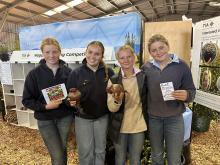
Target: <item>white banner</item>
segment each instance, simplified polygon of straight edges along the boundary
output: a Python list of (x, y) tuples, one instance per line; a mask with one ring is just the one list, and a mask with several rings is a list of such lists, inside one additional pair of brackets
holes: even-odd
[(196, 97), (195, 98), (195, 102), (220, 112), (220, 17), (213, 18), (196, 23), (193, 30), (193, 42), (192, 65), (191, 69), (193, 77), (194, 82), (197, 89)]
[[(43, 58), (41, 50), (26, 50), (24, 51), (15, 51), (13, 52), (11, 57), (10, 60), (11, 63), (37, 63)], [(60, 59), (64, 60), (65, 62), (70, 63), (81, 62), (85, 57), (85, 48), (75, 48), (73, 49), (62, 49), (61, 51), (61, 55)], [(104, 60), (105, 61), (108, 63), (108, 61), (116, 61), (114, 49), (111, 47), (105, 47)]]

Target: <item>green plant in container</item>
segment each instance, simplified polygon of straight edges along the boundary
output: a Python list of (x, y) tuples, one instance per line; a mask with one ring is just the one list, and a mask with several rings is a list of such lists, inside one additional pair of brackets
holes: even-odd
[(0, 60), (3, 61), (8, 61), (9, 59), (8, 48), (3, 45), (0, 45)]
[(212, 119), (215, 119), (216, 113), (215, 111), (207, 107), (197, 103), (194, 103), (192, 110), (193, 111), (192, 128), (194, 131), (201, 132), (205, 132), (209, 130), (210, 123)]

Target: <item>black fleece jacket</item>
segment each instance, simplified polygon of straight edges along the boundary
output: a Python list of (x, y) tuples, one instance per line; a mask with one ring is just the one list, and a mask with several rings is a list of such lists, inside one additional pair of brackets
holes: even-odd
[[(105, 74), (105, 69), (104, 65), (100, 64), (96, 72), (92, 71), (86, 64), (86, 60), (84, 58), (83, 63), (83, 65), (76, 69), (72, 71), (69, 78), (67, 84), (67, 86), (68, 92), (70, 88), (75, 88), (79, 89), (82, 94), (80, 101), (80, 104), (81, 108), (76, 111), (75, 115), (82, 118), (89, 119), (96, 119), (108, 113), (109, 111), (107, 105), (107, 96), (106, 89), (108, 80), (105, 79), (106, 75)], [(108, 77), (111, 77), (114, 73), (112, 69), (108, 68), (107, 67), (108, 73)]]
[(57, 71), (55, 77), (51, 69), (48, 68), (44, 59), (42, 59), (39, 66), (30, 71), (26, 78), (25, 82), (24, 87), (22, 102), (24, 106), (35, 111), (34, 114), (35, 118), (39, 120), (48, 120), (60, 118), (73, 114), (73, 110), (68, 108), (65, 104), (65, 103), (60, 104), (60, 105), (57, 109), (51, 110), (47, 110), (45, 109), (46, 103), (41, 90), (55, 85), (63, 83), (66, 84), (69, 75), (71, 71), (71, 69), (66, 66), (64, 61), (60, 60), (60, 62), (59, 60), (60, 66)]

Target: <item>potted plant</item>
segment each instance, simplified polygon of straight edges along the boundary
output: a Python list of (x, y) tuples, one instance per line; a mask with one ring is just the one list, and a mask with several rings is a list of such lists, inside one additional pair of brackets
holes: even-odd
[(9, 61), (9, 59), (8, 48), (2, 45), (0, 45), (0, 60), (3, 61)]
[[(4, 116), (5, 118), (5, 110), (3, 97), (2, 88), (0, 85), (0, 114), (2, 115), (2, 119), (5, 120)], [(1, 83), (1, 82), (0, 81), (0, 83)]]
[(215, 116), (215, 111), (207, 107), (197, 103), (194, 103), (193, 106), (192, 111), (193, 111), (192, 128), (194, 131), (201, 132), (205, 132), (209, 130), (210, 123), (212, 119), (214, 119), (216, 115)]

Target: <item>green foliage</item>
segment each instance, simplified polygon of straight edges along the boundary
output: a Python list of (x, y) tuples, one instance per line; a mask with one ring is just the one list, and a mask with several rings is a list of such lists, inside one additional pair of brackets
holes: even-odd
[[(134, 49), (136, 38), (134, 35), (135, 34), (131, 34), (128, 32), (125, 36), (125, 44), (130, 46)], [(140, 67), (140, 63), (141, 59), (139, 58), (141, 58), (139, 54), (136, 54), (136, 58), (137, 57), (135, 65), (139, 68)]]
[(132, 33), (131, 35), (129, 32), (125, 35), (125, 44), (130, 45), (134, 50), (135, 41), (135, 37)]
[(192, 109), (193, 113), (193, 116), (197, 117), (200, 116), (204, 116), (212, 120), (219, 120), (220, 116), (220, 113), (214, 110), (200, 104), (196, 103), (195, 102)]
[(141, 158), (141, 163), (145, 165), (151, 165), (152, 164), (151, 159), (151, 152), (150, 141), (147, 139), (145, 139), (142, 153)]
[(119, 73), (120, 69), (120, 67), (116, 66), (118, 67), (114, 67), (112, 68), (115, 74)]
[(19, 49), (20, 51), (20, 46), (19, 41), (17, 38), (15, 41), (15, 46), (14, 50), (18, 51)]
[(8, 48), (5, 46), (4, 45), (0, 45), (0, 54), (3, 53), (7, 53), (8, 52)]
[[(119, 73), (120, 69), (120, 67), (118, 66), (114, 67), (112, 67), (113, 70), (115, 74)], [(139, 68), (139, 63), (137, 61), (135, 64), (135, 67)]]
[(8, 48), (6, 46), (2, 45), (0, 45), (0, 60), (3, 61), (9, 61), (9, 59)]
[[(3, 97), (3, 95), (2, 86), (0, 84), (0, 99), (4, 98)], [(1, 83), (1, 82), (0, 81), (0, 83)]]

